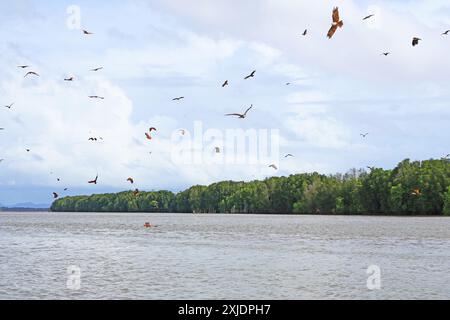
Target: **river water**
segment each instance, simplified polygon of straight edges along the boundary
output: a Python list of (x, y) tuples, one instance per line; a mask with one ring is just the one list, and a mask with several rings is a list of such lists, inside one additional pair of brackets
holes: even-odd
[[(420, 299), (450, 299), (450, 218), (428, 217), (370, 217), (334, 216), (149, 214), (123, 213), (0, 213), (0, 299)], [(157, 228), (145, 229), (142, 224), (147, 221), (156, 224)], [(381, 272), (367, 273), (369, 266)]]

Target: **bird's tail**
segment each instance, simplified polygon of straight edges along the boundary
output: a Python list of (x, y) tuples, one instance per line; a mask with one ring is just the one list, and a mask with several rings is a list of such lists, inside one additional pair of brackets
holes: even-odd
[(343, 21), (342, 20), (338, 22), (338, 27), (341, 28), (343, 27)]

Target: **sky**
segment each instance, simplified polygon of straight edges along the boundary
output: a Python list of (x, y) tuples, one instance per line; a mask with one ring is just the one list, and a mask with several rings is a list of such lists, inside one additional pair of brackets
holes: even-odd
[[(179, 0), (92, 1), (6, 0), (0, 2), (0, 124), (0, 183), (0, 204), (7, 205), (26, 202), (51, 204), (53, 191), (61, 196), (110, 192), (134, 189), (151, 190), (167, 189), (175, 192), (197, 184), (207, 184), (224, 180), (249, 180), (315, 171), (330, 174), (368, 166), (392, 168), (403, 159), (421, 160), (443, 157), (450, 152), (450, 64), (448, 60), (450, 37), (441, 34), (450, 28), (450, 3), (446, 0), (415, 1), (287, 0), (193, 0), (188, 2)], [(269, 144), (276, 151), (266, 156), (252, 154), (251, 148), (236, 151), (226, 147), (226, 131), (239, 130), (257, 132), (257, 141), (263, 141), (267, 131)], [(325, 37), (331, 24), (331, 11), (337, 5), (344, 25), (331, 40)], [(175, 152), (182, 141), (192, 141), (184, 146), (193, 154), (202, 156), (200, 161), (182, 162)], [(215, 157), (233, 154), (257, 161), (207, 161)], [(244, 111), (253, 104), (245, 120), (224, 115)], [(150, 127), (157, 127), (150, 140), (144, 138)], [(27, 71), (36, 71), (41, 77), (23, 77)], [(423, 39), (417, 47), (411, 45), (413, 36)], [(98, 174), (98, 185), (87, 184)], [(89, 95), (103, 96), (105, 100), (89, 99)], [(105, 68), (95, 73), (89, 70), (101, 66)], [(255, 69), (255, 78), (244, 80)], [(104, 138), (96, 142), (88, 141), (90, 137)], [(214, 146), (220, 146), (221, 153), (215, 155)], [(29, 69), (18, 69), (18, 65), (30, 65)], [(83, 35), (82, 29), (90, 31), (93, 35)], [(186, 98), (177, 102), (171, 99), (181, 96)], [(135, 186), (125, 180), (134, 177)], [(376, 15), (363, 22), (368, 13)], [(229, 80), (229, 86), (222, 88), (224, 80)], [(73, 83), (63, 80), (74, 76)], [(200, 135), (202, 143), (193, 143)], [(2, 107), (14, 103), (11, 109)], [(283, 157), (290, 152), (294, 157)], [(364, 139), (360, 133), (369, 133)], [(269, 167), (275, 163), (278, 170)], [(301, 35), (307, 29), (307, 36)]]

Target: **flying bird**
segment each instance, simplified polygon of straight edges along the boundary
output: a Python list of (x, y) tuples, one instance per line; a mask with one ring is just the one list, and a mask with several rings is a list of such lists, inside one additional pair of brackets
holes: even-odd
[(5, 106), (5, 108), (11, 109), (14, 104), (13, 102), (12, 104)]
[(333, 19), (332, 25), (328, 32), (327, 36), (330, 40), (332, 38), (339, 26), (340, 29), (341, 28), (343, 27), (343, 22), (341, 19), (340, 21), (339, 10), (336, 6), (333, 10), (332, 17), (332, 21)]
[(369, 19), (375, 15), (373, 14), (371, 14), (367, 16), (362, 19), (365, 20)]
[(271, 164), (270, 166), (269, 164), (269, 168), (273, 168), (274, 170), (278, 170), (278, 168), (275, 164)]
[(130, 177), (126, 180), (132, 184), (134, 184), (134, 179)]
[(450, 31), (450, 30), (446, 30), (443, 34), (442, 32), (442, 35), (449, 35)]
[(56, 193), (54, 192), (53, 192), (53, 198), (56, 199), (60, 196)]
[(178, 130), (180, 131), (181, 135), (183, 135), (183, 137), (186, 133), (186, 131), (187, 130), (183, 129)]
[(83, 30), (83, 34), (88, 35), (92, 35), (94, 34), (86, 30)]
[(227, 79), (222, 85), (222, 88), (229, 85), (229, 83)]
[(91, 141), (96, 141), (99, 139), (95, 138), (92, 137), (87, 140)]
[(215, 147), (215, 153), (220, 153), (221, 151), (219, 147)]
[(256, 70), (255, 70), (253, 71), (252, 72), (252, 73), (244, 78), (246, 80), (250, 78), (253, 78), (255, 76)]
[(414, 37), (412, 41), (412, 46), (415, 46), (419, 44), (419, 40), (420, 41), (423, 39), (416, 37)]
[(291, 154), (288, 154), (284, 157), (286, 158), (291, 157), (295, 157)]
[(171, 100), (175, 101), (179, 101), (185, 98), (183, 97), (178, 97)]
[(368, 133), (362, 134), (361, 132), (360, 136), (364, 138), (370, 133)]
[(33, 75), (39, 77), (40, 75), (35, 72), (31, 71), (27, 73), (26, 73), (24, 77), (24, 78), (30, 75)]
[(18, 66), (18, 68), (25, 69), (29, 67), (28, 65), (22, 65)]
[(98, 174), (95, 179), (87, 182), (89, 183), (87, 184), (95, 184), (96, 186), (98, 179)]
[(100, 96), (94, 95), (92, 96), (88, 96), (89, 98), (94, 99), (99, 99), (104, 100), (105, 98)]
[(148, 130), (151, 131), (149, 132), (156, 131), (158, 130), (154, 127), (152, 127)]
[(389, 52), (385, 52), (381, 53), (381, 55), (387, 56), (391, 53)]
[(302, 34), (304, 36), (306, 36), (308, 32), (308, 28), (307, 30), (306, 28)]
[(99, 67), (97, 68), (92, 69), (89, 71), (95, 72), (99, 71), (103, 69), (103, 67)]
[(152, 140), (152, 138), (149, 133), (145, 133), (145, 135), (148, 140)]
[(245, 119), (247, 117), (247, 113), (253, 108), (253, 105), (251, 105), (243, 114), (237, 113), (226, 114), (226, 116), (236, 116), (241, 119)]
[(32, 151), (30, 149), (26, 149), (27, 153), (28, 152)]
[(69, 77), (71, 78), (65, 78), (64, 81), (66, 81), (70, 82), (74, 80), (74, 77)]

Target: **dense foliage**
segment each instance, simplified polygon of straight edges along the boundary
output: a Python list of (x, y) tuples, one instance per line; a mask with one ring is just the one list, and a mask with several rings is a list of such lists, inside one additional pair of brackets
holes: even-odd
[(408, 159), (403, 161), (393, 170), (373, 168), (367, 171), (354, 169), (347, 173), (327, 176), (316, 173), (292, 175), (288, 177), (273, 177), (263, 181), (241, 182), (224, 181), (207, 186), (194, 186), (177, 194), (167, 191), (133, 193), (132, 191), (114, 194), (68, 197), (56, 200), (51, 207), (51, 211), (84, 212), (175, 212), (216, 213), (286, 213), (313, 214), (317, 213), (328, 214), (397, 214), (450, 215), (450, 161), (446, 159), (438, 160), (416, 161), (412, 162)]

